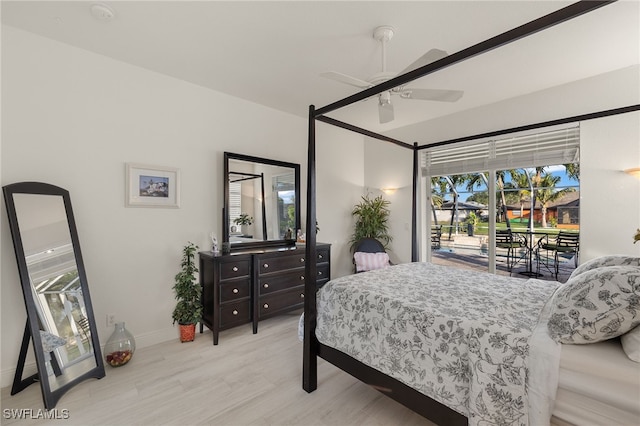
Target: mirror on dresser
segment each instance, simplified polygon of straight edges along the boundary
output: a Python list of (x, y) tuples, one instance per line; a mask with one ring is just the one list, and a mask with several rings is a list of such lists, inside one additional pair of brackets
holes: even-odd
[[(63, 394), (82, 381), (89, 378), (103, 378), (105, 374), (89, 291), (69, 194), (65, 189), (48, 184), (36, 182), (21, 182), (2, 187), (27, 314), (27, 319), (11, 393), (15, 394), (33, 383), (40, 382), (45, 408), (52, 409)], [(33, 346), (37, 369), (37, 373), (26, 378), (22, 377), (30, 341)]]
[[(267, 246), (292, 244), (295, 239), (296, 230), (300, 228), (300, 168), (299, 164), (233, 153), (224, 152), (224, 200), (223, 223), (223, 243), (227, 244), (230, 251)], [(286, 235), (290, 229), (292, 234)]]

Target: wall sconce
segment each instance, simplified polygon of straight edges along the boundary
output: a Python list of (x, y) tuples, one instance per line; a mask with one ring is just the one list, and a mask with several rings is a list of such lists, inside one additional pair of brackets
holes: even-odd
[(386, 194), (386, 195), (390, 195), (394, 194), (397, 190), (397, 188), (383, 188), (380, 190)]
[(637, 168), (632, 168), (624, 170), (624, 172), (633, 176), (639, 179), (640, 179), (640, 167), (635, 167)]

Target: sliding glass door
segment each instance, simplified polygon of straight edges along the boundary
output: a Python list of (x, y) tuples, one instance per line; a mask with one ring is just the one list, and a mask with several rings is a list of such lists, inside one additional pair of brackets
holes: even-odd
[(424, 235), (429, 252), (426, 259), (434, 263), (521, 277), (565, 280), (577, 264), (580, 248), (564, 251), (554, 250), (559, 234), (579, 243), (579, 127), (573, 127), (491, 141), (471, 142), (426, 150), (422, 159), (422, 170), (428, 189), (424, 221), (430, 232)]

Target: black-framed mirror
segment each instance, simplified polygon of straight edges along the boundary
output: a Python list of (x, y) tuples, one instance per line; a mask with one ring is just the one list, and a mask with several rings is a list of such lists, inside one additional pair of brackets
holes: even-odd
[(228, 245), (230, 251), (257, 247), (292, 244), (295, 240), (296, 232), (300, 227), (300, 168), (299, 164), (233, 153), (224, 152), (224, 199), (223, 222), (223, 242)]
[[(89, 378), (103, 378), (105, 373), (96, 326), (69, 193), (64, 189), (53, 185), (36, 182), (22, 182), (3, 186), (3, 192), (27, 314), (27, 321), (11, 393), (16, 394), (34, 382), (40, 382), (45, 408), (50, 409), (54, 408), (61, 396), (75, 385)], [(37, 368), (37, 373), (27, 378), (22, 378), (29, 342), (33, 344)]]

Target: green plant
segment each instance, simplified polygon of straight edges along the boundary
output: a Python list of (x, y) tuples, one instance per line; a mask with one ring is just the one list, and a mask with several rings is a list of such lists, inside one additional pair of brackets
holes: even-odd
[(201, 287), (195, 278), (195, 274), (198, 270), (195, 264), (195, 253), (199, 247), (190, 242), (182, 250), (181, 270), (175, 277), (175, 283), (173, 287), (177, 303), (172, 314), (173, 323), (186, 324), (194, 324), (200, 321), (202, 313), (201, 294)]
[(471, 211), (467, 214), (465, 221), (466, 224), (470, 224), (473, 226), (474, 230), (479, 222), (479, 218), (475, 212)]
[(232, 221), (237, 225), (251, 225), (253, 222), (253, 217), (248, 215), (247, 213), (241, 213), (239, 217), (236, 218)]
[(350, 240), (351, 248), (352, 251), (359, 240), (363, 238), (374, 238), (378, 240), (387, 248), (392, 239), (388, 232), (388, 220), (390, 212), (388, 208), (390, 201), (383, 199), (381, 195), (371, 199), (368, 195), (362, 197), (362, 201), (353, 207), (352, 214), (356, 219), (354, 232)]

